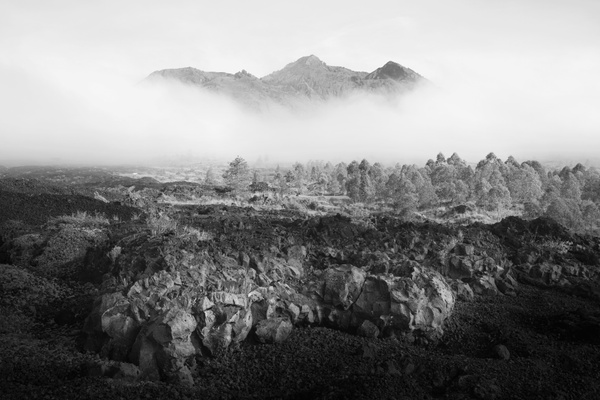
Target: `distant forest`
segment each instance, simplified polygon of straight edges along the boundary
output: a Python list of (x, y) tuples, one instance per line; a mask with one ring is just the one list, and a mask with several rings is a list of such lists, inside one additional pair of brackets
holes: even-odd
[[(285, 171), (278, 167), (274, 172), (261, 174), (259, 170), (251, 171), (244, 160), (239, 157), (232, 161), (223, 177), (228, 185), (239, 188), (249, 185), (255, 191), (268, 188), (281, 194), (336, 195), (347, 195), (352, 201), (367, 204), (380, 204), (391, 207), (400, 214), (408, 216), (415, 212), (443, 206), (448, 207), (462, 205), (499, 214), (511, 210), (526, 218), (545, 216), (551, 217), (570, 229), (581, 232), (597, 233), (600, 225), (600, 172), (594, 168), (586, 168), (581, 163), (572, 168), (565, 167), (560, 170), (547, 170), (537, 161), (517, 162), (512, 156), (503, 162), (491, 152), (473, 168), (455, 153), (449, 159), (440, 153), (435, 160), (431, 159), (422, 168), (415, 165), (401, 165), (385, 168), (380, 164), (367, 161), (333, 164), (321, 161), (312, 161), (305, 164), (295, 163), (292, 168)], [(213, 179), (208, 173), (207, 181)]]

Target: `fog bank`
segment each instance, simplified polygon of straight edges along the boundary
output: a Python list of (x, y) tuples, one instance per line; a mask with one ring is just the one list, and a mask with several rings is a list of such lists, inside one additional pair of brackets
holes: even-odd
[(513, 154), (517, 159), (590, 158), (600, 143), (599, 86), (594, 84), (585, 85), (573, 78), (546, 80), (540, 77), (527, 77), (514, 83), (487, 80), (474, 74), (466, 79), (434, 84), (393, 100), (377, 95), (359, 95), (301, 106), (291, 109), (273, 105), (261, 112), (254, 111), (223, 95), (173, 82), (153, 85), (139, 84), (108, 76), (100, 76), (95, 79), (49, 79), (30, 71), (5, 68), (0, 71), (0, 105), (4, 115), (0, 122), (2, 141), (0, 148), (0, 164), (23, 163), (61, 164), (68, 163), (101, 164), (132, 163), (151, 163), (157, 158), (188, 156), (217, 158), (227, 160), (240, 155), (251, 161), (263, 155), (276, 162), (306, 161), (312, 159), (338, 161), (364, 158), (387, 163), (423, 163), (441, 151), (448, 156), (455, 151), (468, 161), (477, 161), (491, 151), (503, 158)]

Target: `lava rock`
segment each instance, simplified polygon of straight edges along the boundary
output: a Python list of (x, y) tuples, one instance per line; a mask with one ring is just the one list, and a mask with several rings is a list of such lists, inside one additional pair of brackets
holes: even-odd
[(334, 306), (340, 306), (347, 309), (354, 303), (360, 294), (365, 281), (366, 273), (361, 269), (351, 265), (347, 264), (336, 267), (328, 268), (323, 275), (323, 298), (325, 302)]
[(358, 328), (356, 333), (360, 336), (372, 338), (376, 338), (380, 335), (380, 331), (378, 327), (372, 322), (368, 320), (365, 320)]
[(258, 340), (262, 343), (280, 343), (286, 340), (292, 331), (293, 325), (288, 319), (279, 316), (278, 318), (268, 319), (260, 321), (257, 325), (255, 334)]
[(499, 344), (499, 345), (494, 346), (493, 351), (496, 358), (503, 360), (509, 360), (510, 358), (510, 353), (507, 347)]

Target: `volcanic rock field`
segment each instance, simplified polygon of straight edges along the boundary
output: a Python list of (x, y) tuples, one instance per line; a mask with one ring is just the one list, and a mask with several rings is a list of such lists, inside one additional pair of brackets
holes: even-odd
[(325, 211), (282, 206), (269, 195), (243, 203), (202, 185), (129, 179), (91, 172), (89, 178), (67, 185), (31, 178), (1, 178), (0, 185), (0, 386), (3, 399), (102, 399), (106, 398), (245, 399), (472, 399), (600, 399), (600, 241), (597, 237), (575, 234), (548, 218), (527, 220), (510, 216), (494, 224), (441, 224), (426, 220), (405, 221), (391, 212), (350, 213), (335, 203)]

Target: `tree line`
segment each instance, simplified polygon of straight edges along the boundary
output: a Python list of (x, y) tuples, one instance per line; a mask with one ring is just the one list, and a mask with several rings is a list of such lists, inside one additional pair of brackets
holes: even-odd
[(379, 163), (371, 163), (365, 159), (360, 162), (340, 163), (336, 165), (321, 161), (311, 161), (305, 164), (297, 163), (287, 170), (277, 167), (274, 172), (262, 175), (250, 169), (246, 161), (239, 157), (231, 162), (223, 177), (227, 185), (239, 190), (264, 190), (268, 188), (282, 194), (344, 195), (356, 202), (379, 203), (393, 207), (398, 213), (408, 215), (416, 211), (435, 207), (468, 204), (489, 211), (499, 211), (510, 208), (521, 207), (525, 217), (549, 216), (566, 226), (576, 230), (594, 231), (598, 229), (600, 218), (600, 172), (594, 168), (586, 168), (581, 163), (572, 168), (565, 167), (560, 170), (547, 170), (537, 161), (527, 161), (520, 163), (511, 156), (503, 162), (491, 152), (473, 168), (455, 153), (448, 159), (440, 152), (435, 160), (431, 159), (423, 166), (397, 164), (392, 167), (384, 167)]

